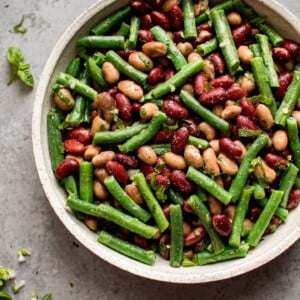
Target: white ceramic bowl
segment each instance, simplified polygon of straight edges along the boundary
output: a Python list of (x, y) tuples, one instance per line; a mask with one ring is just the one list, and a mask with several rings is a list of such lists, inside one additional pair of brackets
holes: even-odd
[[(97, 235), (88, 230), (86, 226), (77, 220), (65, 206), (66, 196), (63, 190), (57, 182), (51, 169), (48, 149), (46, 116), (49, 109), (52, 105), (51, 94), (51, 86), (59, 72), (64, 70), (67, 64), (75, 55), (76, 51), (75, 42), (78, 37), (85, 34), (103, 18), (129, 2), (125, 0), (114, 1), (110, 0), (101, 0), (85, 11), (66, 31), (57, 43), (46, 64), (39, 83), (37, 90), (33, 113), (32, 128), (33, 147), (36, 165), (41, 182), (47, 197), (56, 214), (74, 237), (97, 256), (121, 269), (143, 277), (160, 281), (179, 283), (201, 283), (220, 280), (236, 276), (254, 269), (272, 260), (283, 252), (300, 238), (300, 212), (299, 208), (291, 212), (286, 223), (278, 228), (277, 232), (266, 237), (255, 250), (250, 251), (246, 258), (229, 261), (212, 265), (184, 268), (170, 268), (168, 262), (158, 257), (153, 266), (148, 266), (126, 257), (96, 242)], [(268, 21), (284, 36), (300, 42), (300, 33), (299, 20), (280, 4), (273, 0), (246, 1), (259, 13), (268, 17)]]

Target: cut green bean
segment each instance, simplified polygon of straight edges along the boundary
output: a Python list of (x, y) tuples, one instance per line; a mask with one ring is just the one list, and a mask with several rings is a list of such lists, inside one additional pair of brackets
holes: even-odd
[(275, 118), (275, 123), (284, 127), (286, 126), (286, 122), (288, 117), (291, 116), (297, 102), (300, 97), (300, 71), (294, 71), (293, 74), (293, 79), (289, 86), (279, 107), (276, 113)]
[(171, 145), (169, 144), (153, 144), (149, 146), (154, 150), (154, 152), (158, 155), (164, 155), (166, 153), (171, 151)]
[(86, 101), (82, 96), (78, 95), (75, 99), (75, 103), (73, 108), (71, 112), (67, 115), (64, 122), (65, 126), (63, 127), (68, 128), (73, 128), (77, 127), (83, 122), (83, 118), (86, 106)]
[(64, 185), (68, 195), (69, 196), (73, 197), (78, 198), (78, 193), (76, 181), (73, 175), (71, 175), (67, 177), (63, 180)]
[(226, 248), (223, 252), (218, 254), (209, 252), (210, 251), (205, 250), (198, 253), (194, 254), (192, 261), (197, 265), (203, 265), (215, 263), (222, 261), (225, 261), (238, 258), (242, 258), (246, 256), (248, 252), (249, 248), (249, 245), (244, 243), (237, 248), (231, 249), (233, 248)]
[(138, 124), (123, 128), (125, 129), (120, 129), (113, 131), (106, 131), (96, 132), (93, 139), (93, 143), (96, 144), (115, 144), (126, 141), (128, 139), (138, 134), (144, 129), (148, 128), (148, 124)]
[(233, 75), (236, 73), (240, 66), (240, 62), (231, 32), (230, 26), (227, 19), (224, 10), (215, 10), (210, 13), (213, 26), (215, 30), (219, 46), (221, 48), (227, 68), (230, 74)]
[(162, 27), (158, 26), (153, 26), (150, 30), (156, 40), (161, 42), (165, 44), (167, 47), (167, 56), (172, 62), (174, 66), (177, 71), (187, 64), (187, 62), (185, 58), (176, 45), (169, 36), (168, 34)]
[(174, 190), (171, 188), (169, 188), (168, 191), (168, 196), (172, 203), (177, 204), (178, 204), (182, 205), (184, 200), (183, 196), (178, 192)]
[(146, 129), (142, 130), (139, 134), (134, 136), (129, 139), (123, 144), (119, 146), (119, 150), (124, 153), (127, 153), (135, 150), (146, 143), (151, 140), (161, 127), (163, 123), (167, 120), (167, 116), (163, 113), (159, 112), (153, 116), (151, 121)]
[(94, 198), (93, 187), (93, 166), (92, 162), (84, 161), (79, 164), (79, 196), (81, 200), (89, 202), (93, 202), (94, 201), (93, 196)]
[(260, 240), (269, 224), (271, 219), (279, 205), (282, 199), (284, 192), (275, 190), (273, 190), (271, 194), (270, 198), (267, 203), (248, 235), (247, 238), (247, 243), (251, 246), (253, 247), (257, 246)]
[(241, 197), (237, 205), (234, 216), (232, 224), (232, 231), (229, 237), (229, 242), (228, 242), (231, 247), (237, 248), (240, 246), (241, 240), (241, 235), (244, 219), (245, 221), (246, 214), (248, 210), (249, 202), (254, 189), (253, 187), (247, 187), (243, 189)]
[(110, 221), (128, 230), (148, 239), (152, 238), (158, 233), (158, 229), (156, 227), (145, 224), (136, 218), (132, 217), (109, 205), (103, 204), (98, 205), (84, 201), (71, 197), (69, 197), (66, 204), (75, 211), (77, 211), (100, 218)]
[(195, 39), (197, 36), (196, 21), (195, 23), (194, 7), (193, 0), (183, 0), (182, 3), (183, 12), (184, 18), (184, 38), (187, 39)]
[(232, 201), (235, 202), (239, 199), (242, 190), (246, 184), (249, 174), (249, 170), (251, 165), (251, 161), (255, 158), (256, 158), (259, 152), (267, 145), (271, 145), (271, 141), (267, 134), (263, 134), (256, 138), (256, 139), (251, 145), (241, 163), (238, 171), (234, 178), (230, 187), (229, 192), (232, 196)]
[(299, 132), (297, 122), (295, 118), (293, 117), (289, 117), (286, 122), (288, 137), (288, 138), (290, 149), (291, 150), (294, 162), (298, 169), (300, 168), (300, 149)]
[(182, 90), (181, 90), (179, 95), (181, 100), (185, 105), (189, 109), (194, 112), (216, 129), (222, 132), (228, 132), (230, 128), (230, 124), (226, 121), (220, 118), (209, 110), (203, 106), (191, 95), (186, 91)]
[(269, 44), (269, 40), (267, 36), (262, 34), (256, 34), (255, 38), (259, 44), (262, 56), (267, 73), (268, 80), (271, 87), (279, 87), (279, 82), (277, 73), (275, 67), (275, 63), (274, 63), (272, 54), (271, 49)]
[(145, 85), (147, 81), (147, 74), (144, 73), (135, 68), (118, 55), (115, 51), (111, 50), (106, 53), (106, 57), (108, 61), (112, 63), (118, 70), (126, 75), (138, 83), (142, 85)]
[(264, 65), (263, 58), (261, 57), (256, 57), (250, 60), (250, 62), (252, 67), (253, 73), (254, 78), (257, 85), (260, 93), (263, 97), (267, 97), (271, 100), (270, 105), (268, 105), (273, 116), (274, 117), (276, 113), (277, 109), (277, 107), (276, 102), (269, 84), (266, 69)]
[(96, 83), (100, 85), (101, 88), (105, 90), (109, 89), (109, 86), (107, 82), (105, 81), (103, 72), (102, 70), (92, 58), (89, 58), (87, 62), (87, 67), (90, 75)]
[(109, 176), (104, 179), (104, 184), (112, 196), (120, 203), (121, 207), (133, 216), (145, 223), (151, 218), (151, 216), (147, 211), (142, 208), (131, 198), (128, 195), (123, 189), (115, 178), (114, 176)]
[(203, 139), (190, 135), (188, 139), (188, 144), (194, 145), (195, 146), (200, 149), (204, 149), (208, 148), (209, 144), (209, 142)]
[[(91, 57), (95, 62), (98, 65), (96, 66), (102, 67), (103, 63), (106, 61), (106, 57), (103, 53), (99, 52), (95, 52)], [(86, 62), (88, 59), (90, 58), (86, 59)]]
[(137, 173), (134, 177), (134, 181), (138, 187), (138, 188), (146, 203), (161, 233), (162, 232), (163, 232), (168, 228), (169, 224), (168, 220), (167, 220), (161, 207), (157, 200), (154, 196), (148, 184), (144, 175), (140, 172), (141, 173)]
[(76, 44), (78, 47), (89, 48), (110, 49), (124, 49), (125, 47), (125, 40), (123, 36), (82, 36), (84, 37), (80, 37), (77, 41)]
[(250, 50), (251, 50), (255, 58), (256, 57), (261, 57), (262, 55), (260, 47), (258, 44), (253, 44), (249, 45)]
[[(285, 208), (287, 206), (289, 195), (295, 182), (299, 169), (298, 167), (291, 163), (289, 163), (289, 164), (283, 175), (282, 174), (281, 179), (279, 183), (279, 188), (277, 189), (284, 192), (284, 194), (280, 206)], [(299, 154), (300, 152), (300, 142), (299, 144)], [(294, 142), (296, 141), (291, 141)]]
[(122, 21), (132, 13), (130, 6), (126, 6), (118, 11), (102, 20), (99, 24), (92, 28), (91, 33), (95, 34), (96, 35), (103, 35), (108, 33), (113, 29), (119, 25)]
[(218, 42), (216, 38), (213, 38), (209, 40), (208, 41), (197, 46), (197, 50), (200, 54), (201, 56), (205, 56), (217, 50), (218, 48)]
[(72, 60), (71, 60), (67, 67), (65, 72), (70, 75), (76, 78), (79, 76), (81, 68), (81, 62), (80, 58), (76, 58)]
[(183, 255), (183, 218), (181, 206), (178, 204), (171, 204), (170, 207), (170, 224), (171, 228), (170, 245), (170, 265), (173, 267), (180, 267), (182, 261)]
[(127, 40), (127, 38), (129, 35), (130, 30), (130, 26), (127, 23), (123, 22), (122, 22), (121, 26), (116, 34), (118, 36), (123, 36), (125, 40), (126, 38)]
[(154, 251), (150, 250), (146, 250), (136, 245), (123, 240), (118, 238), (103, 230), (102, 230), (99, 235), (98, 240), (101, 244), (105, 245), (125, 255), (148, 265), (153, 265), (155, 261), (156, 257), (156, 255)]
[(300, 189), (300, 177), (298, 176), (297, 175), (295, 182), (294, 183), (294, 187), (298, 189)]
[(86, 84), (77, 79), (72, 76), (65, 73), (61, 72), (58, 76), (56, 80), (57, 83), (62, 85), (67, 88), (73, 90), (79, 94), (86, 97), (91, 100), (96, 100), (98, 95), (97, 91), (92, 88)]
[(132, 17), (131, 15), (130, 26), (130, 30), (128, 39), (126, 41), (126, 48), (128, 48), (132, 49), (136, 48), (138, 40), (138, 33), (140, 26), (140, 18), (137, 16), (133, 15)]
[(259, 184), (260, 183), (255, 183), (254, 185), (254, 189), (253, 193), (254, 199), (260, 200), (261, 199), (265, 198), (266, 193), (265, 192), (264, 187)]
[(220, 201), (225, 205), (229, 204), (233, 196), (220, 186), (212, 179), (203, 173), (190, 166), (186, 174), (186, 177), (195, 183), (208, 192)]
[(216, 232), (212, 224), (212, 220), (211, 215), (209, 211), (205, 205), (200, 199), (197, 195), (193, 195), (188, 198), (188, 203), (197, 215), (199, 218), (203, 226), (206, 230), (208, 234), (210, 237), (211, 241), (215, 254), (219, 254), (223, 252), (225, 248), (225, 246), (222, 240)]

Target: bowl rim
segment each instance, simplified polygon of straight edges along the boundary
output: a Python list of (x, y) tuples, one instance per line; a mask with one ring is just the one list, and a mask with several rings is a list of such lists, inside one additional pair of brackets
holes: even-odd
[[(52, 51), (46, 63), (42, 72), (36, 92), (33, 109), (32, 122), (32, 141), (35, 164), (43, 189), (50, 204), (58, 217), (71, 234), (83, 245), (98, 257), (118, 268), (138, 276), (162, 282), (192, 284), (204, 283), (231, 278), (251, 271), (271, 261), (285, 251), (300, 238), (300, 226), (296, 227), (294, 231), (281, 240), (277, 248), (271, 249), (258, 257), (253, 256), (250, 262), (243, 263), (232, 268), (209, 272), (204, 276), (198, 276), (191, 272), (191, 274), (186, 273), (182, 277), (177, 269), (158, 271), (153, 267), (144, 265), (134, 261), (108, 248), (101, 245), (96, 245), (95, 241), (90, 240), (82, 229), (70, 215), (65, 208), (53, 193), (53, 185), (50, 180), (42, 145), (42, 137), (41, 128), (43, 104), (46, 96), (48, 85), (56, 65), (64, 50), (81, 27), (102, 10), (114, 2), (113, 0), (99, 0), (85, 10), (66, 30), (57, 42)], [(256, 0), (271, 8), (272, 11), (292, 25), (295, 31), (300, 34), (300, 28), (298, 29), (291, 24), (299, 24), (299, 19), (286, 8), (275, 0)], [(248, 0), (245, 2), (252, 2)]]

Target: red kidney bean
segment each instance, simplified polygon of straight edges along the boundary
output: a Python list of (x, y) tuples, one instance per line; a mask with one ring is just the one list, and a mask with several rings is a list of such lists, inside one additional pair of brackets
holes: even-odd
[(248, 23), (244, 23), (232, 30), (232, 36), (236, 46), (238, 47), (243, 44), (243, 43), (251, 34), (252, 28), (250, 24)]
[(272, 52), (274, 60), (278, 62), (279, 63), (285, 64), (286, 63), (290, 60), (291, 56), (288, 50), (282, 47), (274, 47), (273, 49), (272, 47)]
[(292, 57), (297, 57), (300, 52), (300, 44), (296, 43), (296, 42), (289, 39), (285, 39), (282, 45), (283, 48), (287, 49)]
[(55, 173), (58, 178), (63, 179), (72, 174), (73, 172), (78, 171), (79, 167), (79, 163), (76, 159), (70, 158), (65, 158), (65, 159), (61, 161), (57, 168), (56, 167)]
[(253, 130), (258, 130), (259, 128), (254, 122), (247, 117), (245, 116), (239, 115), (236, 120), (237, 120), (237, 124), (238, 128), (243, 128)]
[(279, 74), (279, 87), (273, 89), (274, 95), (280, 99), (282, 99), (284, 96), (293, 78), (293, 73), (289, 71), (285, 71)]
[(235, 83), (226, 91), (227, 93), (227, 98), (231, 100), (237, 100), (239, 99), (247, 96), (247, 90), (239, 85), (240, 84)]
[(168, 204), (163, 207), (163, 212), (166, 218), (169, 219), (170, 219), (170, 205)]
[(140, 103), (136, 102), (135, 101), (132, 105), (132, 111), (135, 112), (139, 113), (140, 109), (142, 105)]
[(145, 43), (150, 42), (154, 40), (154, 38), (152, 34), (149, 30), (142, 29), (140, 30), (139, 30), (138, 34), (139, 40), (140, 42)]
[(206, 42), (209, 40), (213, 37), (213, 35), (210, 31), (202, 29), (198, 32), (197, 38), (191, 42), (194, 48), (198, 45)]
[(159, 143), (157, 144), (164, 143), (169, 143), (171, 140), (174, 134), (174, 131), (172, 130), (159, 130), (154, 137), (154, 143)]
[(118, 89), (115, 85), (115, 87), (109, 89), (108, 92), (110, 95), (110, 96), (114, 97), (117, 92), (118, 94)]
[(207, 241), (204, 239), (202, 239), (202, 240), (195, 244), (192, 250), (195, 253), (197, 253), (204, 250), (207, 246)]
[(289, 211), (295, 209), (298, 205), (300, 202), (300, 189), (293, 189), (290, 194), (288, 199), (287, 208)]
[(205, 87), (207, 82), (207, 77), (203, 74), (205, 73), (198, 73), (194, 78), (194, 91), (196, 95), (200, 95), (205, 91)]
[(134, 12), (138, 13), (143, 14), (147, 13), (151, 11), (151, 6), (144, 1), (132, 1), (131, 0), (130, 5)]
[(171, 149), (173, 153), (179, 154), (183, 152), (186, 145), (187, 145), (189, 136), (189, 131), (186, 127), (182, 127), (176, 131), (171, 141)]
[(164, 69), (162, 65), (160, 65), (155, 67), (149, 72), (148, 77), (148, 83), (152, 85), (154, 85), (160, 82), (164, 77)]
[(171, 23), (173, 28), (176, 30), (178, 30), (182, 28), (183, 20), (183, 13), (181, 9), (178, 5), (174, 5), (169, 12), (170, 18)]
[(242, 154), (243, 153), (241, 148), (230, 139), (228, 138), (221, 138), (219, 141), (220, 150), (229, 157), (234, 158), (239, 158)]
[(208, 91), (204, 91), (200, 96), (199, 100), (201, 104), (211, 105), (214, 104), (225, 101), (227, 99), (227, 95), (226, 90), (220, 87), (218, 88), (214, 88)]
[(71, 130), (67, 130), (65, 135), (66, 139), (74, 139), (83, 144), (88, 144), (91, 142), (92, 136), (89, 129), (82, 127), (78, 127)]
[(162, 257), (167, 260), (169, 260), (170, 256), (170, 234), (168, 233), (164, 233), (161, 237), (159, 241), (159, 252)]
[(85, 147), (83, 143), (82, 143), (77, 140), (73, 139), (69, 139), (64, 141), (64, 147), (67, 152), (73, 155), (81, 155), (85, 151)]
[(142, 173), (143, 173), (145, 177), (148, 177), (152, 175), (152, 173), (156, 172), (155, 171), (155, 170), (154, 166), (146, 164), (147, 163), (141, 162), (141, 165), (140, 165)]
[(190, 194), (192, 191), (193, 193), (194, 188), (193, 184), (187, 179), (185, 173), (181, 170), (173, 170), (170, 177), (171, 182), (175, 189), (184, 194)]
[(267, 153), (264, 157), (264, 159), (268, 165), (272, 168), (277, 169), (281, 169), (287, 165), (287, 160), (280, 156), (275, 154), (269, 153)]
[(186, 127), (189, 131), (190, 135), (197, 136), (198, 134), (198, 128), (197, 128), (198, 126), (195, 120), (191, 119), (189, 119), (185, 120), (182, 124), (182, 127)]
[(119, 163), (128, 168), (134, 168), (132, 169), (138, 168), (139, 164), (139, 163), (138, 159), (134, 156), (130, 156), (125, 154), (119, 153), (116, 154), (116, 159)]
[(167, 166), (165, 165), (161, 168), (160, 173), (160, 174), (169, 179), (171, 175), (171, 171), (172, 172), (170, 168)]
[(123, 50), (118, 50), (117, 52), (124, 60), (128, 60), (129, 55), (137, 50), (129, 49), (125, 49)]
[(134, 243), (138, 246), (146, 250), (149, 250), (150, 248), (150, 241), (147, 239), (138, 235), (135, 235), (134, 238)]
[(230, 235), (232, 228), (230, 220), (226, 215), (220, 214), (216, 214), (212, 216), (212, 222), (213, 226), (218, 233), (222, 236), (224, 237), (228, 237)]
[(154, 23), (161, 26), (162, 27), (166, 30), (170, 30), (171, 26), (171, 23), (169, 18), (164, 13), (157, 11), (152, 11), (151, 13), (151, 17)]
[(164, 101), (162, 107), (162, 111), (164, 112), (170, 117), (174, 119), (184, 119), (188, 117), (188, 110), (184, 107), (178, 102), (173, 100), (168, 100), (168, 99)]
[(225, 189), (229, 189), (231, 185), (232, 181), (232, 177), (230, 176), (225, 176), (224, 178), (223, 176), (223, 181), (224, 187)]
[(168, 95), (168, 100), (173, 100), (180, 103), (180, 98), (178, 94), (174, 93)]
[(290, 155), (291, 155), (291, 153), (289, 149), (286, 149), (281, 152), (282, 156), (286, 157)]
[(177, 31), (173, 33), (173, 39), (176, 44), (180, 42), (183, 42), (184, 40), (184, 38), (183, 31)]
[(252, 119), (255, 119), (256, 117), (256, 109), (252, 102), (244, 98), (240, 100), (240, 105), (242, 108), (242, 112), (247, 116)]
[(203, 239), (206, 233), (204, 227), (200, 226), (194, 229), (189, 233), (184, 236), (184, 246), (190, 246), (194, 245), (199, 242)]
[(130, 101), (129, 98), (122, 93), (117, 93), (115, 96), (116, 104), (118, 111), (119, 117), (124, 121), (130, 121), (132, 117), (132, 106)]
[(199, 34), (200, 30), (205, 30), (211, 32), (212, 32), (212, 28), (210, 24), (207, 22), (202, 24), (198, 26), (197, 27), (197, 31)]
[(215, 54), (211, 54), (210, 57), (209, 57), (212, 62), (214, 66), (215, 72), (217, 74), (222, 75), (224, 74), (226, 69), (224, 60), (222, 56), (218, 53), (213, 53)]
[(145, 29), (146, 30), (150, 30), (153, 26), (153, 24), (152, 19), (150, 14), (146, 14), (142, 16), (141, 19), (141, 28)]
[(127, 184), (126, 183), (128, 180), (128, 175), (126, 170), (123, 165), (116, 161), (110, 161), (106, 163), (106, 168), (109, 174), (113, 175), (116, 179), (118, 181), (123, 184)]
[(99, 110), (95, 109), (91, 111), (90, 116), (92, 122), (97, 115), (98, 117), (98, 111)]
[(167, 68), (165, 71), (164, 77), (165, 75), (165, 81), (169, 80), (169, 79), (175, 75), (175, 70), (172, 68)]
[(165, 176), (161, 174), (157, 174), (159, 175), (156, 175), (155, 180), (156, 178), (156, 183), (166, 188), (166, 189), (169, 188), (170, 183), (169, 179)]
[(249, 216), (250, 220), (255, 222), (257, 220), (261, 213), (262, 209), (259, 207), (252, 207), (249, 212)]
[(269, 225), (266, 229), (264, 233), (264, 235), (267, 235), (273, 233), (278, 227), (282, 222), (278, 217), (274, 216), (273, 215), (270, 221)]
[(184, 212), (191, 214), (194, 214), (194, 211), (189, 204), (187, 200), (186, 199), (183, 203), (182, 207)]
[(230, 77), (227, 75), (223, 75), (225, 76), (218, 77), (210, 81), (210, 85), (215, 88), (220, 87), (227, 89), (234, 84), (234, 80)]

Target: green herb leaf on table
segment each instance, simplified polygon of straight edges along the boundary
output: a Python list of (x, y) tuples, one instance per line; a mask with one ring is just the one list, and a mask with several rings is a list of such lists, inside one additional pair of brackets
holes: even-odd
[(42, 300), (52, 300), (52, 294), (47, 294), (43, 296)]
[(0, 300), (13, 300), (13, 299), (11, 295), (4, 291), (0, 291)]
[(26, 28), (22, 28), (25, 18), (25, 17), (23, 14), (21, 21), (13, 27), (13, 29), (15, 33), (19, 33), (23, 34), (27, 32), (27, 29)]

